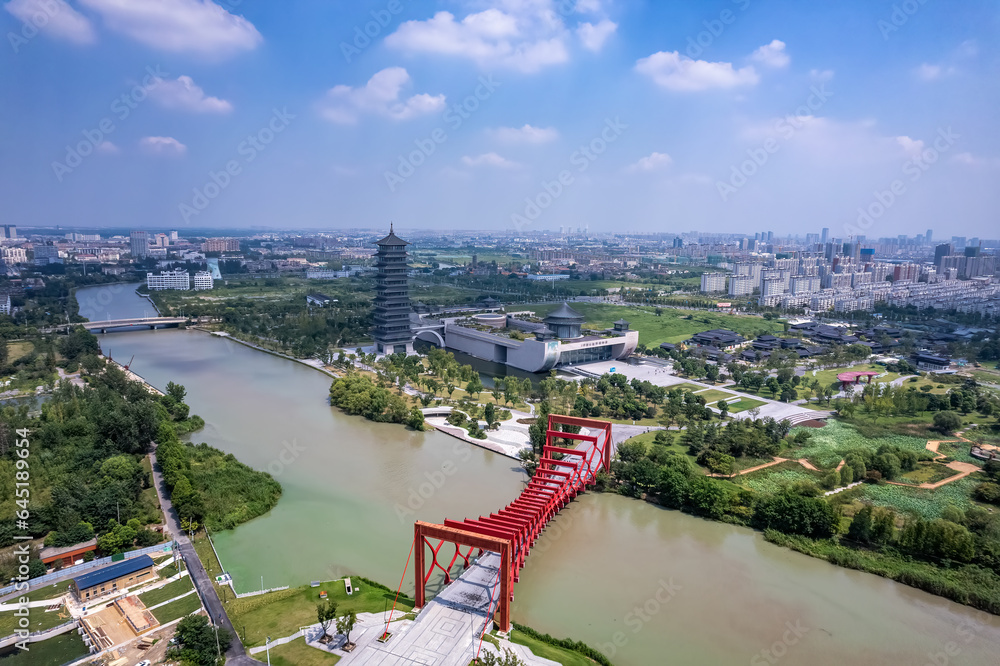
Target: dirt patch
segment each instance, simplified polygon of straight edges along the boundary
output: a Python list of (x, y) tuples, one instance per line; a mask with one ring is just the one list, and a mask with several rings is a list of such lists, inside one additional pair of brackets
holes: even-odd
[(816, 420), (809, 420), (794, 424), (796, 427), (819, 428), (825, 427), (828, 424), (824, 421)]
[(534, 424), (537, 420), (537, 418), (520, 418), (522, 419), (517, 419), (517, 423), (525, 425), (529, 425)]

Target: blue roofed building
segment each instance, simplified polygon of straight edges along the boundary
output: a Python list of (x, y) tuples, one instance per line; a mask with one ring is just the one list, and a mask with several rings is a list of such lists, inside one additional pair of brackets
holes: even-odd
[(147, 554), (117, 562), (77, 577), (73, 581), (75, 591), (79, 600), (83, 602), (90, 601), (106, 595), (115, 594), (132, 586), (151, 581), (156, 577), (154, 571), (154, 563)]

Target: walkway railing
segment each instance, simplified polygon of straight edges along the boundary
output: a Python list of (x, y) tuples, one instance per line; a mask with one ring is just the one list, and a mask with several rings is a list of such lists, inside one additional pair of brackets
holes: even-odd
[[(435, 570), (440, 569), (444, 574), (445, 585), (451, 582), (451, 571), (459, 560), (468, 568), (474, 550), (496, 552), (500, 555), (499, 594), (497, 605), (500, 631), (509, 631), (512, 586), (517, 580), (531, 548), (548, 522), (577, 495), (595, 483), (598, 471), (609, 469), (611, 452), (611, 426), (610, 422), (559, 415), (549, 415), (545, 444), (534, 476), (517, 499), (496, 513), (459, 521), (447, 519), (440, 525), (418, 521), (414, 527), (416, 594), (416, 607), (423, 607), (426, 597), (425, 588)], [(585, 428), (595, 434), (579, 434), (555, 430), (558, 425)], [(454, 544), (455, 550), (450, 560), (438, 558), (445, 543)], [(569, 448), (553, 444), (559, 438), (582, 442), (579, 448)], [(425, 567), (425, 551), (428, 547), (431, 555), (429, 569)]]

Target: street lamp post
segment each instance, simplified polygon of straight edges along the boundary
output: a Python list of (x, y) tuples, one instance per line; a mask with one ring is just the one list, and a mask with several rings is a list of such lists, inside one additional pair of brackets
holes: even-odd
[(269, 648), (270, 638), (268, 635), (266, 638), (266, 644), (267, 660), (268, 666), (270, 666)]

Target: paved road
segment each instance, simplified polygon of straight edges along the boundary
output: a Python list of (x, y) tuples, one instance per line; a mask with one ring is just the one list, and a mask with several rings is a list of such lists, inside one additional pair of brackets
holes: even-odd
[(233, 639), (226, 653), (226, 664), (257, 664), (261, 663), (247, 655), (244, 647), (227, 615), (215, 589), (214, 581), (207, 574), (191, 542), (181, 528), (178, 516), (169, 499), (154, 448), (151, 454), (151, 459), (154, 483), (165, 518), (166, 528), (176, 544), (188, 568), (189, 573), (212, 620), (229, 631)]

